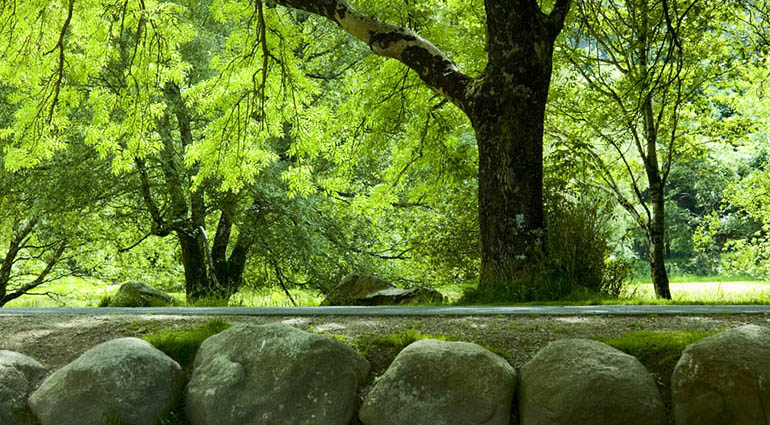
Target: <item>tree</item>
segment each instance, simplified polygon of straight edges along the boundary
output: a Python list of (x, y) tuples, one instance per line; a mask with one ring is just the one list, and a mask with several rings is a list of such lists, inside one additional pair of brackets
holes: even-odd
[(330, 19), (346, 31), (369, 46), (375, 54), (396, 59), (417, 73), (426, 85), (462, 110), (469, 118), (475, 132), (479, 153), (479, 215), (481, 243), (480, 289), (504, 287), (517, 280), (528, 263), (534, 262), (537, 251), (545, 250), (545, 227), (543, 207), (543, 170), (542, 147), (544, 115), (551, 75), (553, 45), (562, 28), (570, 6), (570, 0), (557, 0), (550, 13), (545, 14), (535, 0), (485, 1), (488, 63), (481, 75), (474, 78), (464, 73), (437, 47), (411, 30), (395, 26), (365, 15), (343, 0), (306, 1), (302, 0), (279, 0), (274, 3), (303, 10)]
[[(124, 179), (120, 202), (129, 209), (115, 215), (146, 230), (121, 251), (132, 249), (149, 237), (176, 236), (185, 275), (185, 290), (190, 301), (204, 297), (227, 298), (240, 287), (249, 253), (259, 232), (249, 226), (264, 221), (258, 216), (271, 209), (252, 187), (263, 182), (257, 176), (277, 162), (292, 162), (285, 138), (291, 139), (291, 124), (301, 129), (302, 121), (288, 99), (267, 102), (268, 95), (280, 95), (286, 88), (281, 79), (303, 87), (308, 80), (292, 60), (293, 50), (302, 51), (296, 40), (288, 43), (280, 32), (281, 18), (263, 15), (260, 4), (258, 18), (249, 10), (210, 16), (211, 2), (112, 2), (92, 9), (87, 2), (69, 2), (49, 8), (48, 2), (0, 5), (0, 34), (9, 44), (1, 53), (0, 72), (12, 93), (13, 119), (3, 127), (0, 137), (9, 141), (5, 148), (5, 166), (13, 171), (28, 168), (50, 159), (70, 142), (89, 145)], [(32, 77), (15, 72), (32, 56), (39, 62)], [(282, 59), (280, 73), (260, 60), (273, 54)], [(58, 23), (34, 29), (27, 20)], [(70, 133), (80, 136), (76, 141), (61, 136)], [(265, 64), (265, 68), (254, 70), (255, 63)], [(277, 32), (265, 32), (269, 23)], [(256, 32), (252, 20), (259, 20)], [(41, 53), (50, 42), (53, 47)]]
[[(705, 86), (731, 68), (725, 43), (720, 37), (721, 13), (725, 13), (721, 2), (697, 1), (685, 4), (669, 1), (632, 0), (607, 2), (583, 1), (576, 9), (577, 25), (561, 46), (572, 68), (555, 103), (554, 112), (563, 118), (559, 121), (562, 142), (578, 141), (580, 148), (588, 150), (603, 183), (616, 197), (621, 206), (632, 216), (646, 237), (652, 279), (656, 296), (671, 299), (666, 268), (666, 187), (674, 162), (694, 157), (702, 152), (700, 146), (708, 137), (697, 138), (703, 131), (691, 116), (711, 112), (698, 101)], [(704, 63), (703, 59), (707, 54), (710, 60)]]
[(713, 244), (723, 253), (722, 265), (731, 272), (765, 278), (770, 275), (770, 213), (770, 166), (768, 166), (770, 134), (768, 123), (770, 108), (767, 83), (770, 46), (770, 1), (760, 0), (756, 1), (740, 1), (732, 34), (733, 38), (741, 40), (739, 53), (747, 60), (747, 65), (741, 69), (740, 78), (725, 85), (726, 96), (724, 100), (731, 113), (750, 124), (743, 126), (740, 136), (733, 141), (730, 152), (743, 160), (738, 172), (740, 178), (732, 182), (726, 191), (722, 207), (698, 236), (698, 241), (704, 245)]
[(98, 212), (112, 193), (110, 185), (95, 177), (102, 169), (97, 159), (80, 149), (78, 154), (65, 156), (47, 166), (10, 173), (3, 168), (3, 159), (0, 160), (0, 239), (3, 249), (0, 253), (0, 307), (24, 295), (54, 295), (44, 290), (46, 285), (64, 277), (80, 275), (76, 258), (90, 255), (92, 251), (92, 241), (98, 236), (94, 230)]

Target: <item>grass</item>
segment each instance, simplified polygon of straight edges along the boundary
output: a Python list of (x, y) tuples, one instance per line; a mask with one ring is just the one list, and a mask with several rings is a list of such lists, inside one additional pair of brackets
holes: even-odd
[[(282, 290), (274, 288), (260, 288), (256, 289), (246, 290), (236, 293), (230, 300), (230, 306), (254, 306), (277, 307), (287, 307), (293, 305), (290, 299)], [(300, 306), (319, 306), (325, 296), (318, 290), (290, 289), (289, 292), (296, 303)]]
[(197, 326), (190, 328), (168, 328), (143, 336), (143, 339), (165, 353), (186, 369), (190, 367), (201, 344), (205, 339), (230, 327), (228, 322), (220, 318), (216, 318)]
[[(671, 279), (672, 301), (655, 299), (652, 285), (647, 281), (635, 280), (625, 286), (621, 298), (603, 298), (589, 295), (572, 297), (560, 301), (525, 303), (516, 305), (599, 305), (616, 304), (639, 305), (702, 304), (770, 304), (770, 282), (746, 279), (745, 277), (711, 276), (700, 277), (688, 276), (676, 276)], [(6, 307), (31, 308), (54, 307), (97, 307), (103, 299), (113, 295), (120, 286), (93, 279), (88, 279), (69, 277), (47, 285), (44, 290), (52, 296), (28, 295), (7, 303)], [(244, 290), (235, 294), (226, 305), (231, 306), (278, 307), (293, 305), (290, 299), (282, 290), (274, 288), (257, 288)], [(323, 294), (316, 290), (291, 289), (290, 294), (299, 306), (318, 306), (323, 299)], [(439, 288), (450, 305), (456, 303), (469, 285), (447, 285)], [(194, 304), (184, 303), (184, 294), (180, 292), (169, 293), (180, 301), (180, 305), (191, 306), (226, 306), (221, 300), (203, 300)]]
[(94, 307), (98, 305), (101, 298), (109, 293), (117, 291), (118, 285), (110, 285), (109, 283), (96, 279), (91, 279), (76, 277), (66, 277), (46, 285), (35, 291), (35, 293), (45, 293), (49, 295), (26, 295), (7, 303), (5, 307), (34, 308), (57, 307)]
[[(445, 335), (429, 334), (422, 332), (420, 324), (416, 323), (398, 332), (384, 335), (376, 335), (368, 334), (360, 336), (352, 343), (354, 349), (366, 358), (370, 363), (373, 372), (372, 376), (379, 375), (391, 364), (394, 359), (405, 347), (414, 342), (425, 339), (432, 339), (442, 341), (456, 341), (477, 342)], [(478, 344), (486, 349), (502, 357), (507, 358), (510, 354), (504, 349), (483, 344)]]
[[(670, 275), (669, 278), (670, 283), (688, 283), (711, 282), (737, 282), (741, 281), (752, 282), (761, 281), (748, 275), (702, 275), (682, 274), (680, 275)], [(630, 283), (633, 284), (647, 284), (651, 283), (650, 275), (640, 275), (633, 278)]]
[(718, 332), (692, 331), (640, 331), (624, 334), (616, 338), (608, 339), (602, 339), (601, 341), (635, 357), (667, 387), (670, 385), (670, 378), (683, 350), (690, 344), (713, 335)]
[[(770, 304), (770, 283), (763, 281), (726, 281), (704, 280), (700, 281), (677, 282), (671, 283), (670, 287), (674, 304)], [(623, 296), (641, 303), (645, 301), (661, 303), (654, 298), (654, 290), (652, 284), (645, 284), (631, 284), (626, 286)]]

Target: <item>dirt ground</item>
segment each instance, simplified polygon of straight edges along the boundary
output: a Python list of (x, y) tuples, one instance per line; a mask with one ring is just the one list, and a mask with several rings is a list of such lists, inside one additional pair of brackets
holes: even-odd
[[(372, 317), (326, 316), (304, 317), (228, 316), (224, 318), (233, 324), (283, 322), (303, 329), (345, 336), (350, 342), (364, 335), (381, 335), (400, 332), (405, 329), (417, 328), (425, 334), (443, 335), (496, 348), (505, 353), (508, 361), (515, 367), (519, 367), (550, 341), (567, 338), (598, 338), (615, 337), (624, 333), (645, 330), (721, 330), (751, 323), (770, 327), (770, 315), (712, 315), (708, 316), (558, 316), (523, 316), (413, 317)], [(129, 336), (138, 337), (165, 327), (188, 327), (210, 320), (212, 316), (126, 315), (7, 315), (0, 312), (0, 349), (17, 351), (35, 358), (54, 370), (68, 363), (93, 346), (110, 339)]]
[[(424, 334), (443, 335), (453, 339), (475, 342), (494, 349), (498, 354), (503, 354), (514, 367), (519, 368), (541, 348), (551, 341), (568, 338), (613, 338), (625, 333), (647, 330), (668, 331), (696, 330), (703, 331), (719, 331), (747, 324), (770, 326), (770, 315), (734, 315), (668, 316), (522, 316), (368, 317), (336, 316), (292, 317), (258, 316), (223, 316), (230, 324), (283, 322), (306, 330), (344, 336), (350, 342), (366, 340), (366, 336), (398, 333), (411, 328), (418, 329)], [(190, 327), (212, 319), (212, 316), (146, 315), (8, 315), (0, 311), (0, 349), (18, 351), (41, 361), (53, 371), (67, 364), (95, 345), (111, 339), (129, 336), (138, 337), (164, 328), (175, 327)], [(368, 381), (359, 392), (359, 403), (365, 397), (376, 377), (383, 373), (397, 352), (383, 348), (366, 354), (372, 368)], [(673, 425), (669, 392), (664, 377), (655, 375), (656, 380), (663, 395), (667, 411), (667, 425)]]

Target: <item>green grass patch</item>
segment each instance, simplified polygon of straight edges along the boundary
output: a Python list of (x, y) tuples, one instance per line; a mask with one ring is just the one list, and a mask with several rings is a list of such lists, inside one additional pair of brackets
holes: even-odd
[(168, 355), (177, 362), (184, 368), (190, 367), (202, 342), (209, 337), (223, 331), (231, 326), (228, 322), (220, 318), (216, 318), (197, 326), (191, 328), (171, 329), (168, 328), (143, 336), (143, 339)]
[(640, 331), (624, 334), (616, 338), (600, 340), (605, 343), (635, 357), (667, 387), (670, 383), (670, 378), (682, 352), (688, 345), (707, 337), (714, 335), (717, 331)]
[[(684, 274), (679, 274), (675, 275), (669, 275), (669, 283), (687, 283), (710, 282), (721, 282), (725, 283), (730, 282), (766, 282), (761, 279), (745, 274), (735, 274), (731, 275), (725, 274), (704, 275)], [(630, 282), (632, 284), (651, 284), (651, 278), (648, 273), (643, 275), (639, 275), (632, 278)]]
[[(406, 347), (414, 342), (425, 339), (432, 339), (442, 341), (452, 341), (477, 342), (445, 335), (431, 334), (422, 332), (420, 324), (418, 323), (398, 332), (385, 335), (376, 335), (368, 334), (359, 336), (353, 343), (353, 347), (369, 361), (372, 368), (372, 372), (371, 376), (377, 376), (381, 375), (400, 352)], [(510, 355), (506, 350), (502, 348), (479, 344), (486, 349), (506, 359)]]
[[(293, 306), (291, 299), (279, 288), (255, 288), (251, 289), (244, 289), (235, 294), (230, 299), (229, 306), (254, 306), (277, 307), (289, 307)], [(318, 306), (323, 301), (324, 295), (318, 290), (295, 288), (297, 289), (289, 289), (292, 299), (296, 302), (297, 306)]]
[(3, 307), (30, 308), (73, 307), (94, 307), (98, 305), (102, 297), (108, 292), (113, 292), (117, 290), (117, 286), (111, 286), (106, 282), (93, 278), (65, 277), (42, 286), (31, 292), (49, 294), (47, 295), (25, 295), (9, 302)]
[(433, 339), (443, 341), (448, 341), (449, 337), (442, 335), (435, 335), (423, 333), (418, 325), (414, 325), (399, 332), (385, 335), (373, 335), (369, 334), (360, 336), (354, 343), (354, 347), (365, 356), (369, 355), (375, 350), (379, 350), (386, 349), (386, 350), (399, 352), (408, 345), (416, 341), (424, 339)]

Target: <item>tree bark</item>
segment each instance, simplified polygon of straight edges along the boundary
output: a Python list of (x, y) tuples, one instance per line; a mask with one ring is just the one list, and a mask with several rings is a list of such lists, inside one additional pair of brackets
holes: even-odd
[[(11, 279), (11, 273), (16, 262), (19, 254), (22, 248), (23, 243), (33, 230), (37, 223), (37, 218), (22, 224), (18, 224), (14, 226), (14, 234), (9, 244), (7, 251), (0, 264), (0, 299), (5, 299)], [(6, 302), (2, 302), (0, 305), (1, 306)]]
[[(668, 276), (665, 266), (665, 182), (661, 172), (657, 154), (658, 130), (653, 111), (652, 100), (648, 94), (643, 103), (643, 114), (645, 130), (646, 148), (646, 156), (642, 154), (649, 186), (649, 190), (652, 206), (651, 222), (647, 228), (649, 245), (649, 257), (651, 268), (651, 276), (657, 298), (671, 299)], [(646, 60), (646, 55), (641, 56)]]
[(525, 267), (538, 260), (538, 256), (546, 250), (546, 229), (543, 206), (543, 124), (552, 68), (553, 43), (560, 27), (554, 28), (533, 2), (517, 2), (513, 7), (505, 2), (487, 1), (488, 47), (489, 61), (484, 74), (477, 82), (470, 100), (469, 116), (475, 130), (479, 149), (479, 213), (482, 248), (482, 261), (480, 277), (480, 290), (520, 282)]
[(181, 253), (181, 257), (185, 278), (185, 290), (187, 299), (193, 301), (213, 296), (209, 288), (209, 282), (207, 274), (206, 260), (204, 254), (200, 248), (198, 239), (195, 233), (177, 231), (177, 238), (179, 242)]
[(228, 297), (240, 289), (248, 252), (252, 244), (252, 239), (246, 229), (241, 228), (237, 238), (232, 246), (230, 257), (227, 256), (227, 248), (230, 242), (233, 225), (233, 220), (235, 204), (230, 200), (225, 200), (222, 205), (220, 218), (211, 251), (217, 280)]
[(671, 295), (667, 273), (665, 266), (665, 232), (664, 209), (664, 192), (661, 184), (654, 191), (651, 184), (650, 194), (652, 199), (653, 219), (649, 227), (649, 233), (648, 237), (649, 245), (649, 259), (651, 267), (651, 275), (655, 293), (658, 298), (671, 299)]
[(545, 251), (545, 229), (542, 190), (542, 144), (544, 115), (551, 75), (553, 46), (570, 8), (571, 0), (557, 0), (550, 14), (543, 13), (535, 0), (486, 0), (488, 66), (483, 74), (475, 79), (463, 74), (448, 57), (434, 45), (413, 32), (363, 15), (344, 0), (276, 0), (277, 3), (326, 17), (369, 46), (375, 54), (399, 60), (417, 73), (426, 85), (463, 110), (470, 119), (476, 134), (479, 151), (479, 208), (482, 255), (480, 287), (492, 288), (520, 282), (521, 272), (535, 260), (536, 253)]

